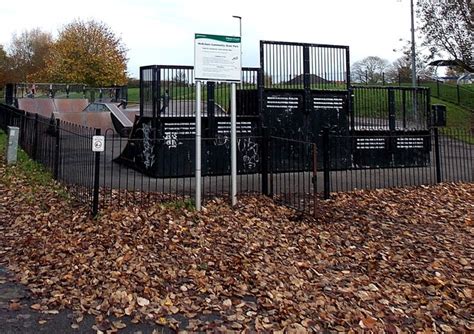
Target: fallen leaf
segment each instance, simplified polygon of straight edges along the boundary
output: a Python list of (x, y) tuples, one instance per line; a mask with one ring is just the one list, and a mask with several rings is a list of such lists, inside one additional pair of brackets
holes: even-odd
[(151, 303), (150, 302), (148, 299), (140, 297), (137, 297), (137, 303), (138, 305), (144, 307), (142, 306), (147, 306)]
[(121, 329), (126, 328), (126, 324), (124, 323), (120, 320), (112, 322), (113, 327), (117, 329)]
[(12, 302), (11, 304), (10, 302), (9, 309), (13, 311), (17, 311), (21, 309), (21, 304), (16, 302)]
[(360, 319), (359, 325), (364, 329), (368, 328), (369, 329), (373, 328), (377, 321), (375, 318), (372, 317), (368, 317), (361, 320)]
[(39, 310), (41, 309), (41, 305), (39, 304), (33, 304), (29, 307), (34, 310)]

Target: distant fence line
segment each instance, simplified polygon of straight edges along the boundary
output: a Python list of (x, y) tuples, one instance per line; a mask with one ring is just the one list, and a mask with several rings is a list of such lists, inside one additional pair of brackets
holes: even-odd
[[(417, 86), (430, 88), (431, 92), (431, 96), (459, 105), (474, 112), (474, 84), (459, 84), (452, 82), (444, 82), (446, 81), (428, 79), (417, 77)], [(376, 78), (372, 79), (367, 78), (361, 80), (353, 81), (353, 84), (357, 86), (366, 85), (378, 85), (385, 86), (389, 85), (408, 86), (412, 84), (411, 81), (407, 81), (406, 79), (399, 76), (394, 80), (387, 80), (388, 76), (384, 73), (380, 73)]]
[[(434, 129), (428, 132), (424, 131), (417, 133), (400, 131), (389, 134), (384, 132), (367, 135), (359, 134), (335, 134), (326, 129), (320, 134), (319, 147), (313, 142), (270, 136), (266, 130), (253, 137), (241, 134), (239, 139), (243, 144), (238, 153), (239, 166), (239, 170), (238, 181), (239, 194), (263, 193), (286, 205), (306, 213), (314, 214), (317, 200), (329, 197), (332, 192), (379, 188), (425, 185), (446, 181), (453, 182), (474, 182), (474, 133), (468, 130)], [(165, 145), (170, 152), (166, 157), (158, 157), (157, 168), (168, 177), (150, 177), (126, 165), (115, 162), (130, 140), (106, 131), (106, 152), (92, 153), (92, 135), (100, 134), (100, 130), (49, 119), (0, 104), (0, 128), (5, 129), (10, 125), (20, 127), (20, 145), (32, 159), (40, 163), (79, 200), (87, 204), (95, 215), (106, 203), (150, 203), (154, 201), (174, 199), (192, 199), (194, 192), (194, 173), (192, 155), (185, 148), (194, 146), (194, 137), (180, 138), (182, 154), (174, 154), (169, 141), (177, 138), (153, 139), (152, 145)], [(229, 196), (230, 180), (228, 166), (223, 162), (203, 177), (203, 197)], [(220, 160), (225, 161), (228, 143), (224, 136), (203, 139), (203, 145), (222, 145)], [(182, 172), (181, 176), (170, 176), (178, 170)]]

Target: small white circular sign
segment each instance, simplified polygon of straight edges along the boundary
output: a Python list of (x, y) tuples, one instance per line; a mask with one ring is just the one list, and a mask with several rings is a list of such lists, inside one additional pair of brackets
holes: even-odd
[(93, 136), (92, 141), (92, 151), (95, 152), (102, 152), (104, 151), (105, 143), (105, 137), (103, 136)]

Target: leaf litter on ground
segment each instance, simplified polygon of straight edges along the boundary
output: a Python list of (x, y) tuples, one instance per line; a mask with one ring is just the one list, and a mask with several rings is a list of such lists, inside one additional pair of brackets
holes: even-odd
[[(140, 205), (109, 205), (102, 209), (99, 219), (91, 219), (86, 206), (73, 205), (53, 188), (46, 185), (32, 187), (26, 176), (4, 172), (6, 167), (0, 164), (0, 250), (20, 282), (26, 285), (40, 300), (33, 308), (43, 311), (71, 308), (82, 318), (81, 314), (95, 314), (97, 330), (117, 330), (125, 326), (121, 321), (109, 322), (107, 316), (131, 316), (135, 322), (147, 320), (188, 331), (284, 331), (294, 333), (329, 331), (341, 332), (366, 330), (393, 333), (404, 331), (434, 332), (439, 331), (467, 332), (474, 331), (472, 315), (474, 222), (474, 185), (446, 183), (432, 186), (363, 191), (335, 194), (330, 201), (319, 201), (317, 218), (305, 217), (294, 222), (295, 212), (262, 196), (242, 197), (237, 208), (232, 208), (222, 199), (210, 200), (201, 212), (160, 204)], [(187, 318), (186, 328), (177, 320), (176, 315)]]

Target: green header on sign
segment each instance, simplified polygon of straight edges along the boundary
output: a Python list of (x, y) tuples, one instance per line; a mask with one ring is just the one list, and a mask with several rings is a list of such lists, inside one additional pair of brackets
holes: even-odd
[(223, 42), (234, 43), (240, 43), (241, 41), (241, 37), (229, 36), (214, 35), (204, 34), (195, 34), (195, 39), (210, 39), (219, 41)]

